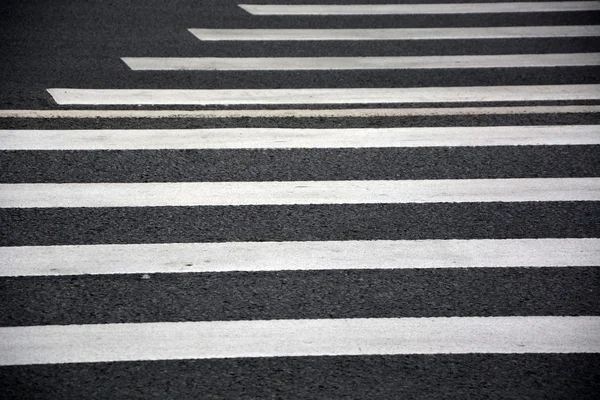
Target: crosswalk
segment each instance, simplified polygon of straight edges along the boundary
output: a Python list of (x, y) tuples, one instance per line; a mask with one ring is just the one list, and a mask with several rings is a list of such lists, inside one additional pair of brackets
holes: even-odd
[[(487, 385), (472, 389), (476, 397), (498, 392), (500, 397), (549, 397), (559, 390), (599, 389), (589, 369), (600, 355), (600, 230), (600, 126), (597, 122), (600, 82), (585, 72), (600, 66), (600, 53), (585, 50), (491, 54), (469, 51), (471, 43), (482, 40), (527, 41), (600, 37), (600, 25), (535, 25), (536, 15), (600, 11), (600, 1), (403, 4), (298, 4), (273, 3), (232, 4), (231, 12), (243, 12), (260, 27), (202, 28), (201, 20), (187, 31), (199, 44), (218, 41), (223, 48), (245, 42), (311, 43), (320, 55), (239, 57), (114, 57), (134, 74), (218, 73), (230, 77), (243, 70), (265, 83), (273, 73), (289, 74), (287, 87), (163, 87), (48, 87), (55, 110), (1, 110), (0, 118), (68, 122), (65, 127), (0, 129), (0, 290), (6, 307), (0, 318), (0, 371), (16, 377), (12, 384), (25, 394), (24, 376), (58, 389), (64, 378), (87, 383), (60, 389), (66, 397), (90, 397), (89, 379), (105, 379), (104, 388), (121, 386), (110, 379), (141, 382), (149, 369), (157, 380), (139, 393), (116, 392), (118, 398), (156, 398), (155, 382), (174, 381), (189, 398), (424, 398), (420, 368), (441, 387), (431, 398), (460, 397), (455, 386), (477, 374), (487, 374)], [(387, 72), (397, 74), (426, 71), (442, 74), (494, 72), (494, 80), (485, 85), (420, 85), (338, 80), (327, 87), (302, 86), (303, 79), (293, 74)], [(381, 16), (444, 15), (485, 15), (490, 26), (347, 28), (320, 26), (316, 28), (294, 27), (296, 18), (332, 20), (349, 16), (370, 22)], [(329, 46), (341, 42), (396, 43), (454, 43), (466, 49), (460, 54), (385, 55), (328, 55)], [(507, 71), (534, 71), (540, 67), (543, 82), (521, 84), (506, 77)], [(308, 396), (274, 383), (281, 369), (299, 377), (286, 385), (312, 387)], [(503, 26), (500, 15), (531, 15), (532, 25)], [(208, 377), (197, 387), (184, 379), (189, 369)], [(516, 381), (530, 372), (540, 387), (524, 389)], [(136, 120), (162, 120), (174, 126), (147, 129)], [(514, 377), (478, 370), (487, 362)], [(228, 382), (213, 391), (210, 370)], [(291, 120), (315, 119), (311, 127), (292, 126)], [(90, 126), (76, 130), (67, 125), (80, 118)], [(447, 116), (467, 117), (471, 123), (448, 123)], [(338, 385), (352, 387), (359, 381), (362, 388), (348, 395)], [(552, 76), (565, 73), (577, 82), (564, 83)], [(106, 119), (108, 127), (94, 128), (94, 118)], [(497, 119), (492, 123), (480, 123), (483, 114)], [(346, 120), (364, 118), (358, 128)], [(158, 398), (169, 398), (173, 394), (159, 391)]]

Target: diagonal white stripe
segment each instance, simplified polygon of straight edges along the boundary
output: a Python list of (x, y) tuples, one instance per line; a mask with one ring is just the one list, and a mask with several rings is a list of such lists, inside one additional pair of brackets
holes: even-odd
[(388, 318), (352, 319), (276, 320), (155, 323), (12, 327), (0, 328), (0, 365), (13, 365), (150, 360), (302, 356), (394, 354), (543, 353), (600, 353), (600, 317), (539, 317)]

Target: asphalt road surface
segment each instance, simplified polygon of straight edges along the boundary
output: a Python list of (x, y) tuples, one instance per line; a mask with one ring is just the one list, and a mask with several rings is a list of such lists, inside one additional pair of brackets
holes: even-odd
[(123, 0), (4, 0), (0, 6), (0, 398), (12, 399), (387, 399), (496, 398), (593, 399), (600, 391), (600, 1), (500, 2), (485, 0), (390, 1), (370, 0)]

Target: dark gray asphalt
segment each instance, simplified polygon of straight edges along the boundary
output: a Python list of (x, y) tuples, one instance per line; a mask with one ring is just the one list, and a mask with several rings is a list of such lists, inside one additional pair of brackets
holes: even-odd
[(171, 118), (121, 118), (115, 119), (99, 118), (33, 119), (26, 119), (22, 118), (14, 119), (0, 118), (0, 129), (175, 129), (245, 127), (256, 127), (317, 128), (405, 127), (450, 126), (497, 126), (520, 125), (563, 125), (600, 124), (600, 113), (546, 114), (504, 115), (483, 115), (421, 116), (365, 118), (361, 117), (351, 118), (322, 117), (310, 118), (250, 118), (246, 117), (234, 118), (187, 119)]
[(534, 146), (512, 146), (508, 147), (444, 147), (409, 149), (386, 148), (376, 149), (354, 149), (210, 150), (98, 151), (0, 151), (0, 183), (84, 182), (143, 182), (220, 181), (357, 180), (434, 179), (525, 178), (588, 177), (600, 176), (600, 146), (548, 146), (541, 148)]
[(435, 355), (336, 357), (303, 357), (248, 359), (201, 360), (52, 365), (2, 368), (6, 384), (5, 397), (12, 399), (105, 399), (108, 393), (112, 398), (139, 399), (363, 399), (566, 399), (596, 400), (600, 390), (599, 355), (594, 354), (474, 355)]
[[(0, 109), (82, 109), (95, 107), (58, 107), (45, 90), (51, 87), (96, 88), (229, 88), (390, 87), (567, 84), (600, 84), (600, 67), (401, 71), (273, 72), (131, 72), (119, 57), (280, 57), (559, 53), (600, 52), (599, 38), (570, 38), (456, 41), (300, 42), (200, 42), (187, 28), (345, 28), (579, 25), (600, 23), (600, 12), (525, 14), (340, 17), (255, 17), (236, 7), (236, 0), (138, 0), (96, 1), (4, 0), (0, 4)], [(0, 326), (129, 322), (298, 318), (568, 315), (600, 315), (600, 274), (595, 267), (545, 268), (317, 271), (204, 274), (154, 274), (147, 280), (138, 275), (0, 278)], [(5, 399), (187, 399), (321, 398), (326, 399), (440, 399), (444, 398), (595, 399), (600, 395), (600, 356), (596, 354), (471, 355), (328, 357), (304, 357), (75, 364), (0, 367), (0, 398)], [(530, 202), (524, 203), (408, 204), (348, 205), (35, 209), (0, 209), (0, 246), (132, 243), (321, 240), (539, 238), (573, 238), (600, 237), (600, 202)], [(520, 146), (487, 148), (111, 151), (0, 151), (0, 179), (1, 183), (206, 181), (582, 177), (600, 177), (599, 146)], [(243, 127), (357, 127), (599, 124), (600, 114), (563, 114), (372, 118), (190, 119), (0, 119), (0, 129), (111, 129)], [(380, 0), (278, 0), (282, 3), (384, 3)], [(566, 104), (600, 104), (596, 101), (576, 102), (499, 103), (495, 105)], [(387, 107), (424, 107), (428, 104), (383, 105)], [(493, 0), (443, 0), (447, 2), (485, 2)], [(242, 3), (267, 3), (263, 0), (246, 0)], [(299, 104), (280, 108), (310, 108)]]
[(600, 202), (523, 202), (519, 203), (464, 203), (324, 205), (175, 207), (0, 209), (0, 246), (130, 243), (164, 243), (250, 241), (360, 240), (526, 238), (579, 238), (600, 236)]
[(487, 316), (571, 316), (600, 314), (600, 271), (595, 267), (579, 268), (497, 268), (475, 269), (304, 271), (287, 272), (152, 274), (150, 279), (142, 279), (140, 274), (130, 275), (4, 278), (0, 282), (0, 296), (6, 308), (0, 317), (0, 326), (62, 325), (103, 323), (283, 319)]

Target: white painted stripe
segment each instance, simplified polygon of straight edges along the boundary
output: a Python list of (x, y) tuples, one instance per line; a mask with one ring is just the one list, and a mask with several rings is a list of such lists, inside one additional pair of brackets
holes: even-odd
[(600, 53), (571, 53), (569, 54), (521, 54), (499, 55), (398, 57), (319, 57), (267, 58), (179, 58), (125, 57), (121, 59), (133, 70), (280, 70), (367, 70), (400, 69), (493, 68), (546, 67), (600, 65)]
[(600, 201), (600, 178), (544, 178), (540, 179), (467, 179), (453, 180), (355, 181), (232, 182), (122, 183), (0, 184), (0, 208), (96, 207), (196, 206), (223, 205), (239, 205), (346, 204), (415, 203), (450, 202), (511, 202), (534, 201)]
[(524, 106), (502, 107), (446, 107), (424, 108), (374, 108), (352, 109), (292, 109), (256, 110), (252, 109), (232, 110), (0, 110), (0, 118), (28, 118), (38, 119), (71, 118), (81, 119), (92, 118), (180, 118), (184, 119), (201, 118), (310, 118), (327, 118), (394, 117), (429, 116), (458, 115), (506, 115), (572, 113), (600, 113), (600, 105), (568, 105), (566, 106)]
[(499, 27), (472, 27), (450, 28), (390, 28), (368, 29), (188, 29), (191, 33), (201, 40), (208, 41), (303, 41), (310, 40), (319, 41), (330, 40), (334, 41), (345, 40), (406, 40), (481, 39), (563, 37), (589, 37), (600, 36), (600, 25), (571, 26), (521, 26)]
[(271, 149), (294, 148), (383, 148), (406, 147), (546, 145), (583, 145), (600, 144), (600, 125), (566, 125), (562, 126), (518, 126), (374, 128), (322, 129), (249, 128), (185, 129), (158, 129), (136, 130), (109, 129), (89, 130), (0, 130), (0, 150), (121, 150), (144, 149), (248, 149), (252, 148)]
[(600, 85), (546, 85), (510, 86), (437, 87), (398, 88), (290, 89), (73, 89), (53, 88), (47, 90), (59, 105), (201, 105), (279, 104), (371, 104), (394, 103), (437, 103), (519, 101), (596, 100), (600, 100)]
[(261, 357), (317, 356), (392, 354), (459, 354), (482, 353), (518, 354), (537, 353), (600, 353), (600, 317), (563, 317), (531, 316), (524, 317), (389, 318), (325, 319), (139, 323), (13, 327), (0, 327), (0, 365), (16, 365), (121, 361)]
[(465, 3), (445, 4), (441, 3), (429, 4), (314, 4), (307, 5), (261, 4), (238, 4), (242, 9), (254, 15), (404, 15), (427, 14), (462, 14), (485, 13), (520, 13), (543, 12), (588, 11), (600, 10), (600, 1), (554, 1), (552, 2), (526, 2), (504, 3)]
[(323, 270), (378, 269), (465, 268), (506, 267), (573, 267), (600, 266), (600, 239), (586, 239), (414, 240), (279, 242), (178, 243), (158, 244), (36, 246), (10, 247), (0, 247), (0, 276), (49, 276), (95, 274), (130, 274), (255, 271)]

